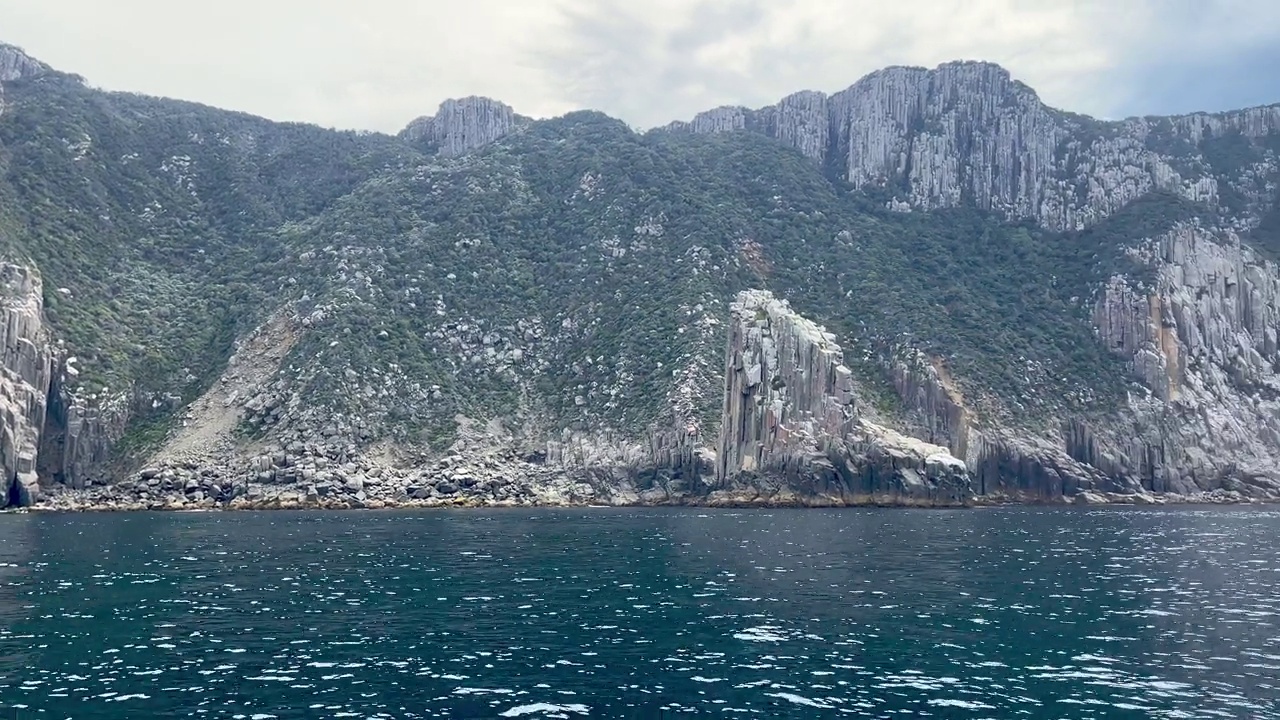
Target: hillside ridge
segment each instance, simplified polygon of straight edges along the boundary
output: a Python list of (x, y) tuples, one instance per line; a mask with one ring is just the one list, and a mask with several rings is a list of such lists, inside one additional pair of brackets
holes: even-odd
[[(2, 460), (5, 503), (97, 503), (173, 507), (233, 504), (558, 503), (936, 504), (1280, 497), (1280, 342), (1280, 105), (1209, 114), (1103, 122), (1049, 108), (1003, 67), (971, 61), (877, 71), (833, 95), (804, 91), (762, 109), (721, 108), (646, 134), (595, 111), (535, 121), (487, 97), (451, 99), (395, 136), (330, 130), (127, 93), (102, 93), (7, 46), (0, 49), (0, 253), (8, 283)], [(819, 342), (795, 342), (789, 328), (824, 325)], [(830, 403), (836, 379), (855, 404)], [(840, 361), (820, 361), (822, 344), (840, 348)], [(769, 360), (771, 346), (810, 357)], [(769, 330), (741, 333), (762, 312)]]

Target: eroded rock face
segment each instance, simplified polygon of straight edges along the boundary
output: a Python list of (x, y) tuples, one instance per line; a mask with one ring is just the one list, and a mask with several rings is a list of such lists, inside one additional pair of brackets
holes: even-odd
[(51, 357), (42, 322), (43, 300), (40, 276), (27, 267), (6, 263), (0, 265), (0, 400), (0, 507), (29, 505), (39, 498), (39, 485), (36, 470), (37, 455), (46, 415), (47, 394), (51, 379)]
[(1144, 489), (1130, 474), (1128, 467), (1107, 455), (1108, 449), (1096, 444), (1081, 428), (1072, 436), (1066, 426), (1050, 424), (1046, 429), (1008, 428), (983, 420), (981, 414), (970, 408), (960, 388), (941, 362), (918, 352), (904, 352), (889, 367), (892, 382), (911, 415), (908, 432), (945, 447), (964, 461), (972, 475), (974, 493), (989, 500), (1017, 502), (1054, 502), (1086, 492), (1132, 494)]
[(1280, 104), (1224, 113), (1102, 122), (1043, 106), (1035, 92), (996, 64), (954, 61), (934, 68), (892, 67), (872, 73), (845, 90), (830, 96), (815, 92), (798, 93), (764, 109), (719, 108), (699, 114), (691, 122), (670, 124), (667, 130), (704, 133), (746, 130), (768, 134), (832, 168), (856, 187), (904, 185), (907, 189), (893, 207), (935, 209), (970, 202), (1013, 218), (1032, 218), (1051, 230), (1086, 228), (1153, 190), (1160, 189), (1213, 205), (1219, 204), (1224, 182), (1245, 205), (1234, 208), (1246, 223), (1263, 213), (1270, 199), (1266, 183), (1279, 172), (1273, 155), (1226, 175), (1215, 173), (1200, 150), (1204, 140), (1238, 135), (1254, 139), (1280, 130)]
[(132, 417), (131, 394), (126, 392), (103, 396), (83, 397), (68, 389), (66, 382), (67, 366), (63, 363), (57, 369), (49, 397), (48, 415), (39, 458), (39, 472), (46, 483), (58, 483), (81, 489), (98, 481), (103, 483), (111, 481), (107, 468), (114, 445), (123, 436)]
[(412, 121), (400, 134), (411, 141), (422, 141), (436, 147), (441, 156), (454, 156), (490, 144), (515, 130), (528, 120), (516, 114), (510, 106), (488, 98), (473, 96), (459, 99), (450, 99), (443, 102), (434, 116), (425, 116)]
[(761, 290), (741, 293), (733, 306), (726, 361), (725, 400), (716, 464), (716, 490), (729, 499), (765, 492), (806, 497), (823, 504), (851, 504), (963, 505), (971, 499), (970, 476), (963, 462), (940, 446), (926, 443), (860, 418), (853, 380), (833, 335), (791, 310), (788, 304)]
[(0, 507), (31, 505), (39, 499), (43, 484), (62, 483), (75, 487), (109, 479), (102, 475), (110, 450), (123, 433), (130, 415), (126, 395), (103, 399), (82, 399), (66, 389), (68, 376), (75, 373), (72, 363), (54, 349), (43, 321), (43, 287), (40, 274), (25, 265), (5, 262), (0, 263), (0, 474)]
[(20, 48), (10, 45), (0, 43), (0, 114), (3, 114), (5, 105), (3, 84), (9, 82), (41, 73), (49, 70), (48, 66), (30, 57)]
[(1091, 316), (1101, 342), (1129, 361), (1135, 378), (1149, 391), (1131, 393), (1126, 404), (1107, 417), (1053, 419), (1048, 429), (1005, 428), (981, 422), (940, 366), (921, 356), (899, 360), (892, 370), (897, 390), (919, 421), (912, 433), (948, 447), (974, 471), (976, 493), (1015, 500), (1046, 500), (1092, 492), (1124, 494), (1163, 493), (1192, 497), (1221, 491), (1256, 500), (1280, 496), (1280, 268), (1248, 248), (1233, 231), (1186, 223), (1132, 248), (1131, 255), (1151, 269), (1153, 281), (1114, 275), (1098, 293)]
[(20, 48), (10, 45), (0, 43), (0, 82), (8, 82), (48, 71), (49, 67), (43, 63), (29, 56)]
[(1132, 425), (1118, 427), (1102, 444), (1111, 446), (1128, 471), (1148, 475), (1159, 489), (1185, 493), (1223, 488), (1254, 496), (1280, 496), (1280, 349), (1276, 340), (1280, 327), (1280, 267), (1260, 257), (1229, 230), (1211, 230), (1197, 224), (1181, 224), (1166, 234), (1134, 247), (1133, 254), (1155, 271), (1155, 286), (1144, 286), (1120, 275), (1111, 279), (1095, 304), (1094, 320), (1102, 340), (1114, 351), (1130, 359), (1134, 372), (1152, 392), (1153, 398), (1131, 398), (1127, 414)]

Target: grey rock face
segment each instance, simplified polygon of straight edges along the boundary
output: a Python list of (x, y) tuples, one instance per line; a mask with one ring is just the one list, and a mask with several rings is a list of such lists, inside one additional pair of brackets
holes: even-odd
[(1166, 234), (1136, 246), (1131, 252), (1156, 272), (1154, 287), (1142, 286), (1122, 276), (1113, 277), (1098, 298), (1092, 313), (1102, 341), (1131, 361), (1135, 373), (1152, 392), (1153, 398), (1132, 398), (1128, 410), (1131, 425), (1122, 425), (1100, 443), (1112, 446), (1122, 465), (1133, 473), (1149, 476), (1156, 489), (1184, 493), (1224, 488), (1255, 496), (1280, 495), (1280, 347), (1280, 268), (1255, 254), (1231, 230), (1212, 230), (1197, 224), (1182, 224)]
[[(964, 462), (971, 472), (975, 494), (989, 501), (1035, 502), (1056, 501), (1085, 492), (1134, 493), (1142, 489), (1117, 464), (1106, 462), (1104, 451), (1083, 441), (1074, 446), (1064, 437), (1061, 425), (1052, 425), (1047, 429), (1007, 428), (984, 422), (981, 413), (972, 408), (941, 361), (932, 361), (919, 351), (905, 351), (890, 365), (890, 375), (898, 394), (911, 412), (911, 421), (905, 429), (914, 435), (946, 447)], [(1072, 450), (1086, 447), (1096, 451), (1086, 457), (1075, 454)]]
[(791, 310), (788, 304), (763, 291), (741, 292), (733, 306), (726, 360), (725, 400), (717, 458), (716, 481), (719, 491), (758, 489), (761, 482), (779, 484), (791, 492), (824, 499), (836, 504), (962, 505), (971, 499), (970, 477), (964, 463), (942, 447), (911, 438), (861, 418), (852, 378), (833, 335)]
[(1255, 200), (1266, 195), (1259, 186), (1275, 176), (1276, 167), (1249, 168), (1228, 177), (1216, 175), (1199, 150), (1204, 140), (1238, 134), (1251, 139), (1280, 130), (1280, 104), (1225, 113), (1103, 122), (1046, 107), (1031, 88), (1012, 79), (1006, 70), (991, 63), (955, 62), (934, 69), (894, 67), (874, 72), (843, 91), (830, 96), (815, 92), (798, 93), (764, 109), (720, 108), (699, 114), (691, 122), (668, 125), (667, 130), (702, 133), (748, 130), (767, 134), (834, 168), (856, 187), (887, 185), (907, 188), (894, 206), (932, 209), (955, 206), (967, 200), (1012, 218), (1032, 218), (1049, 229), (1066, 230), (1090, 226), (1154, 189), (1166, 190), (1197, 201), (1218, 205), (1223, 182)]
[(62, 375), (66, 372), (64, 364), (55, 374), (45, 432), (40, 457), (41, 475), (78, 489), (96, 481), (104, 482), (110, 479), (105, 473), (105, 464), (111, 457), (111, 449), (123, 435), (131, 416), (130, 396), (127, 392), (104, 396), (84, 397), (67, 390)]
[(46, 415), (47, 394), (51, 379), (51, 356), (42, 325), (43, 296), (40, 277), (27, 267), (5, 263), (0, 265), (0, 397), (0, 474), (0, 507), (32, 504), (39, 496), (36, 462)]
[(0, 43), (0, 114), (3, 114), (5, 105), (4, 94), (4, 83), (46, 72), (50, 69), (48, 66), (30, 57), (20, 48), (10, 45)]
[(43, 63), (30, 57), (20, 48), (10, 45), (0, 43), (0, 82), (8, 82), (48, 71), (49, 67)]
[(434, 116), (424, 116), (413, 121), (401, 132), (401, 136), (413, 141), (423, 141), (437, 147), (440, 155), (455, 156), (491, 143), (514, 131), (529, 120), (516, 114), (510, 106), (488, 98), (472, 96), (466, 98), (445, 100)]
[(129, 414), (127, 395), (104, 398), (81, 398), (66, 390), (67, 373), (74, 373), (74, 367), (52, 349), (43, 321), (43, 293), (40, 275), (24, 265), (0, 262), (0, 474), (0, 505), (30, 505), (40, 498), (40, 477), (78, 487), (92, 482), (101, 471), (112, 445), (122, 436)]
[(1127, 494), (1168, 493), (1192, 497), (1223, 491), (1242, 498), (1280, 498), (1280, 268), (1244, 245), (1233, 231), (1188, 223), (1133, 247), (1130, 253), (1153, 271), (1154, 282), (1143, 283), (1116, 275), (1098, 293), (1091, 316), (1101, 342), (1126, 359), (1148, 393), (1132, 392), (1126, 404), (1107, 417), (1048, 419), (1058, 424), (1041, 433), (985, 426), (941, 370), (921, 357), (903, 359), (893, 369), (897, 390), (922, 421), (912, 432), (946, 446), (970, 465), (978, 494), (1021, 500), (1045, 500), (1094, 492)]

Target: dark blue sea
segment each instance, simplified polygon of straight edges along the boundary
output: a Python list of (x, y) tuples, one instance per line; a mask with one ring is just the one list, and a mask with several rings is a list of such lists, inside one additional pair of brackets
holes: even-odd
[(217, 718), (256, 720), (316, 718), (1280, 718), (1280, 511), (1253, 509), (1011, 509), (730, 511), (597, 509), (420, 512), (0, 515), (0, 718)]

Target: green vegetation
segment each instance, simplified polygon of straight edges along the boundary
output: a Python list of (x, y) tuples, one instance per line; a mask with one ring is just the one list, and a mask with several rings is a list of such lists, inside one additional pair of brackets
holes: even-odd
[[(48, 321), (81, 362), (83, 391), (134, 389), (150, 403), (163, 394), (192, 399), (220, 373), (236, 340), (278, 308), (289, 305), (309, 326), (284, 362), (275, 391), (312, 409), (315, 422), (361, 426), (369, 440), (387, 436), (442, 449), (454, 439), (455, 418), (532, 417), (544, 431), (605, 426), (632, 432), (669, 420), (673, 401), (712, 431), (720, 405), (722, 353), (729, 300), (742, 288), (767, 287), (840, 335), (850, 362), (884, 413), (895, 410), (877, 359), (908, 346), (944, 359), (967, 393), (996, 397), (1000, 412), (1025, 419), (1052, 408), (1084, 411), (1113, 404), (1127, 381), (1124, 366), (1097, 343), (1087, 319), (1094, 289), (1113, 272), (1140, 273), (1123, 255), (1124, 245), (1159, 232), (1197, 209), (1174, 198), (1152, 196), (1083, 234), (1054, 234), (968, 209), (924, 214), (889, 213), (877, 193), (855, 194), (797, 153), (762, 136), (744, 133), (707, 136), (632, 133), (623, 123), (593, 112), (540, 122), (487, 148), (453, 160), (430, 157), (396, 138), (281, 124), (186, 103), (93, 91), (65, 76), (7, 84), (7, 108), (0, 120), (0, 241), (6, 254), (33, 259), (45, 276)], [(130, 449), (153, 442), (164, 418), (142, 417), (127, 438)]]

